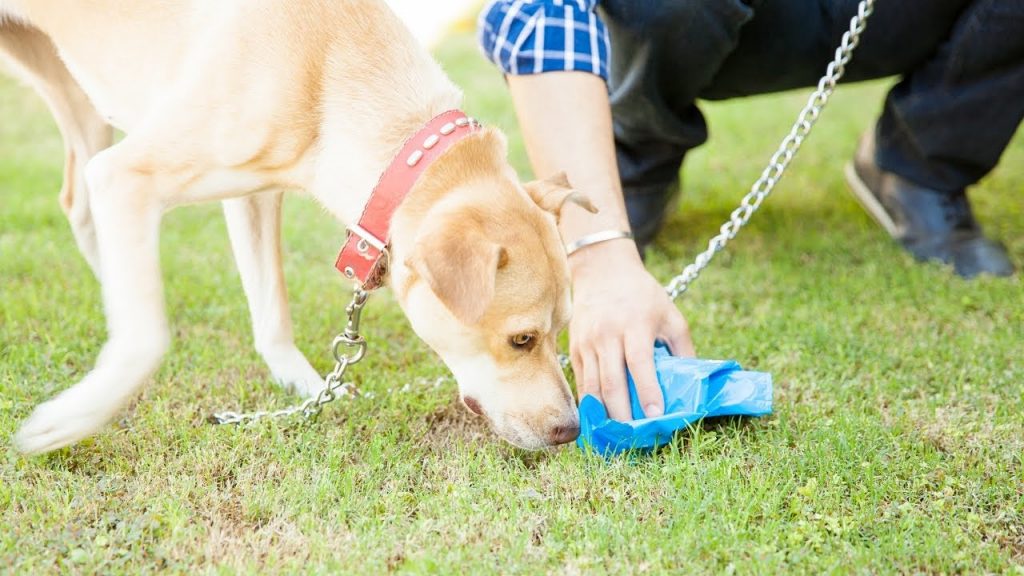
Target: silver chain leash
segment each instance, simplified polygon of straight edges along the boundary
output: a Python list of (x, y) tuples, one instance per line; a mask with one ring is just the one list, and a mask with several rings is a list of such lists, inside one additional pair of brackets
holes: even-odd
[(835, 50), (835, 56), (790, 131), (770, 160), (769, 164), (729, 218), (720, 228), (720, 232), (709, 241), (707, 249), (696, 257), (695, 261), (669, 282), (666, 289), (672, 300), (678, 299), (707, 266), (715, 255), (733, 239), (771, 193), (807, 137), (830, 99), (848, 64), (866, 26), (866, 21), (873, 11), (875, 0), (860, 0), (857, 14), (851, 18), (849, 30), (844, 33), (840, 46)]
[(215, 424), (245, 424), (264, 419), (277, 419), (299, 414), (305, 419), (314, 419), (322, 412), (323, 406), (340, 397), (356, 398), (360, 394), (354, 383), (344, 381), (345, 372), (349, 367), (358, 363), (365, 357), (367, 346), (366, 340), (359, 332), (361, 313), (370, 293), (357, 287), (354, 292), (352, 300), (346, 308), (347, 322), (345, 330), (336, 336), (332, 344), (332, 351), (336, 361), (334, 368), (325, 379), (325, 386), (317, 396), (312, 397), (297, 405), (276, 411), (257, 411), (245, 413), (226, 411), (213, 414), (210, 419)]

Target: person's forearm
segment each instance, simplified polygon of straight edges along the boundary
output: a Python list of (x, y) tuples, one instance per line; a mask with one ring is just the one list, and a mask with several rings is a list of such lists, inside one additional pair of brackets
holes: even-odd
[[(509, 76), (508, 80), (528, 154), (538, 178), (544, 178), (561, 171), (565, 171), (572, 186), (588, 196), (600, 212), (592, 214), (576, 206), (567, 206), (560, 217), (560, 228), (565, 242), (572, 242), (588, 234), (606, 229), (629, 230), (618, 173), (611, 127), (611, 117), (606, 85), (600, 77), (586, 72), (552, 72), (538, 75)], [(636, 256), (636, 250), (627, 241), (614, 241), (590, 247), (573, 256), (569, 263), (575, 270), (600, 253), (612, 252)]]

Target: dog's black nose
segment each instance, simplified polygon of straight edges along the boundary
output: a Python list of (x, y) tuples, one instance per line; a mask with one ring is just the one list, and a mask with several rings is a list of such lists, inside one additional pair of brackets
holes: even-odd
[(580, 430), (579, 422), (575, 421), (569, 424), (554, 426), (549, 435), (549, 440), (552, 445), (558, 445), (568, 443), (573, 441), (579, 436)]

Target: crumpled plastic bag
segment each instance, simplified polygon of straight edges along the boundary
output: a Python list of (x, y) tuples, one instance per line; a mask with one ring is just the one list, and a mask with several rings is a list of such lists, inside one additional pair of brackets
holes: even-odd
[(663, 394), (665, 409), (664, 415), (647, 419), (640, 404), (633, 379), (628, 374), (628, 381), (633, 421), (623, 422), (610, 419), (604, 406), (595, 396), (585, 395), (579, 406), (581, 431), (576, 444), (585, 451), (591, 450), (606, 456), (632, 450), (650, 450), (670, 442), (674, 433), (705, 417), (726, 416), (762, 416), (772, 413), (773, 388), (771, 375), (763, 372), (745, 371), (734, 361), (719, 361), (673, 357), (660, 342), (654, 352), (658, 382)]

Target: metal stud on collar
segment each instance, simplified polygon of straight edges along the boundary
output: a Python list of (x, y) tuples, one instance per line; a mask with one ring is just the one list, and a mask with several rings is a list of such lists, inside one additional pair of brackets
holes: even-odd
[(422, 144), (422, 149), (415, 150), (409, 156), (406, 161), (407, 166), (411, 168), (414, 167), (423, 159), (425, 152), (433, 148), (439, 143), (442, 136), (448, 136), (454, 133), (457, 128), (474, 127), (480, 126), (480, 124), (475, 118), (467, 117), (461, 117), (451, 122), (444, 124), (439, 130), (439, 134), (432, 134), (425, 138)]

